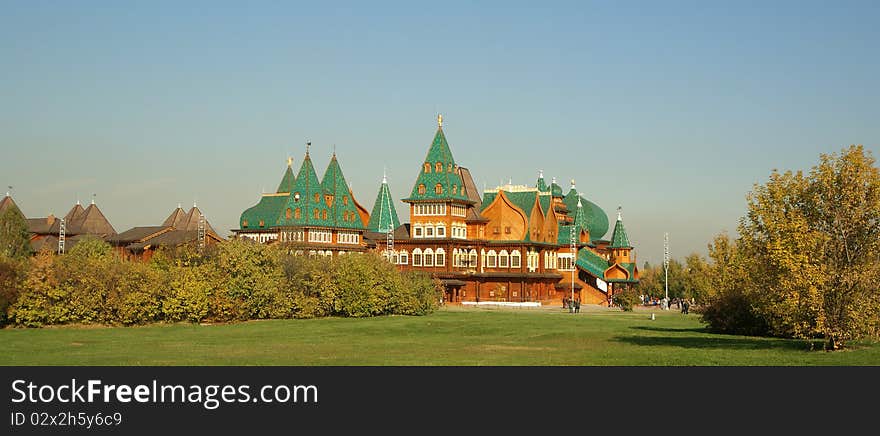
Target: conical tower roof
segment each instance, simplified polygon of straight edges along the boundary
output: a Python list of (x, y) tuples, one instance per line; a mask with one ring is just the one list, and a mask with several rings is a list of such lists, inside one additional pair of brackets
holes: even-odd
[[(319, 180), (308, 152), (307, 152), (303, 160), (290, 196), (287, 197), (286, 206), (281, 213), (277, 224), (285, 226), (314, 226), (327, 227), (332, 226), (332, 217), (330, 207), (325, 203), (323, 187)], [(323, 219), (326, 214), (327, 219)]]
[(163, 223), (162, 226), (169, 227), (181, 228), (181, 223), (183, 223), (187, 214), (179, 205), (169, 216)]
[(292, 158), (288, 158), (287, 167), (285, 171), (284, 175), (275, 193), (291, 193), (296, 181), (295, 175), (292, 170)]
[[(66, 234), (74, 235), (80, 235), (84, 234), (108, 236), (118, 234), (95, 203), (92, 203), (81, 213), (75, 215), (67, 226)], [(78, 203), (76, 207), (82, 209)]]
[(546, 183), (544, 179), (543, 170), (541, 170), (540, 169), (538, 178), (536, 184), (537, 189), (541, 192), (547, 192), (551, 189), (550, 188)]
[(81, 205), (79, 201), (78, 201), (65, 216), (64, 219), (68, 228), (75, 222), (80, 219), (85, 211)]
[(581, 199), (578, 199), (575, 217), (572, 225), (573, 225), (576, 232), (580, 232), (581, 229), (589, 231), (589, 226)]
[[(199, 219), (203, 214), (198, 207), (194, 204), (192, 208), (188, 211), (182, 220), (179, 225), (175, 226), (177, 230), (198, 231), (198, 227)], [(206, 218), (205, 221), (205, 225), (206, 233), (216, 233)]]
[(367, 226), (368, 230), (374, 232), (385, 233), (389, 231), (393, 231), (401, 225), (390, 192), (386, 177), (383, 176), (382, 184), (380, 186), (379, 191), (370, 216), (370, 220)]
[(15, 211), (24, 219), (25, 217), (14, 201), (10, 195), (6, 195), (0, 202), (0, 215), (11, 209)]
[(621, 209), (618, 207), (618, 215), (612, 235), (610, 248), (632, 248), (625, 229), (622, 219), (621, 213)]
[(463, 182), (459, 174), (449, 146), (442, 128), (442, 118), (438, 118), (440, 123), (422, 166), (409, 198), (403, 200), (408, 201), (430, 200), (439, 201), (458, 200), (469, 201), (467, 195), (462, 193)]
[(321, 184), (325, 195), (330, 195), (324, 199), (325, 205), (329, 206), (328, 224), (337, 227), (360, 229), (365, 227), (361, 219), (356, 206), (350, 195), (350, 191), (335, 153), (334, 153), (324, 174)]

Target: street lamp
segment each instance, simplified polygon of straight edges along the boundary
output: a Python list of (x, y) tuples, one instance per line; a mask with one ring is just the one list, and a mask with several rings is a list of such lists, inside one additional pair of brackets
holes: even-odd
[[(577, 255), (575, 230), (578, 228), (574, 225), (570, 233), (570, 247), (572, 254), (572, 262), (570, 266), (571, 272), (571, 298), (569, 302), (570, 310), (571, 313), (574, 313), (574, 291), (575, 279), (576, 259)], [(580, 206), (580, 201), (578, 203)]]
[(668, 291), (668, 278), (669, 256), (669, 246), (668, 231), (664, 235), (664, 259), (665, 281), (665, 292), (666, 310), (669, 306)]

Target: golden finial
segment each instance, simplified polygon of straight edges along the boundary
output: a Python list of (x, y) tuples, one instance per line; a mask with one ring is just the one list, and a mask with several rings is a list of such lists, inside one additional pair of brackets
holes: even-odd
[(287, 166), (290, 167), (292, 166), (293, 158), (289, 156), (288, 155), (287, 162)]
[(438, 127), (441, 127), (442, 129), (443, 117), (442, 119), (442, 114), (438, 114)]

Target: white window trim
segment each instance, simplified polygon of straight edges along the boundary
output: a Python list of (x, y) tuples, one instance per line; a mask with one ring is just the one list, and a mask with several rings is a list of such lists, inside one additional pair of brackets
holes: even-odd
[(434, 253), (432, 249), (428, 248), (423, 253), (423, 258), (422, 265), (426, 267), (433, 267), (434, 265), (434, 257), (433, 255)]
[[(489, 268), (497, 268), (497, 253), (493, 250), (491, 250), (487, 253), (486, 258), (486, 267)], [(491, 260), (491, 265), (490, 263)]]

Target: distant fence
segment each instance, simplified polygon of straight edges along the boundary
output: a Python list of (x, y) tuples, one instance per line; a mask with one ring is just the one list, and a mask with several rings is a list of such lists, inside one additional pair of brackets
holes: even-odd
[(492, 302), (494, 301), (484, 302), (486, 301), (476, 302), (465, 301), (460, 303), (463, 305), (488, 306), (497, 306), (520, 307), (541, 307), (541, 302)]

